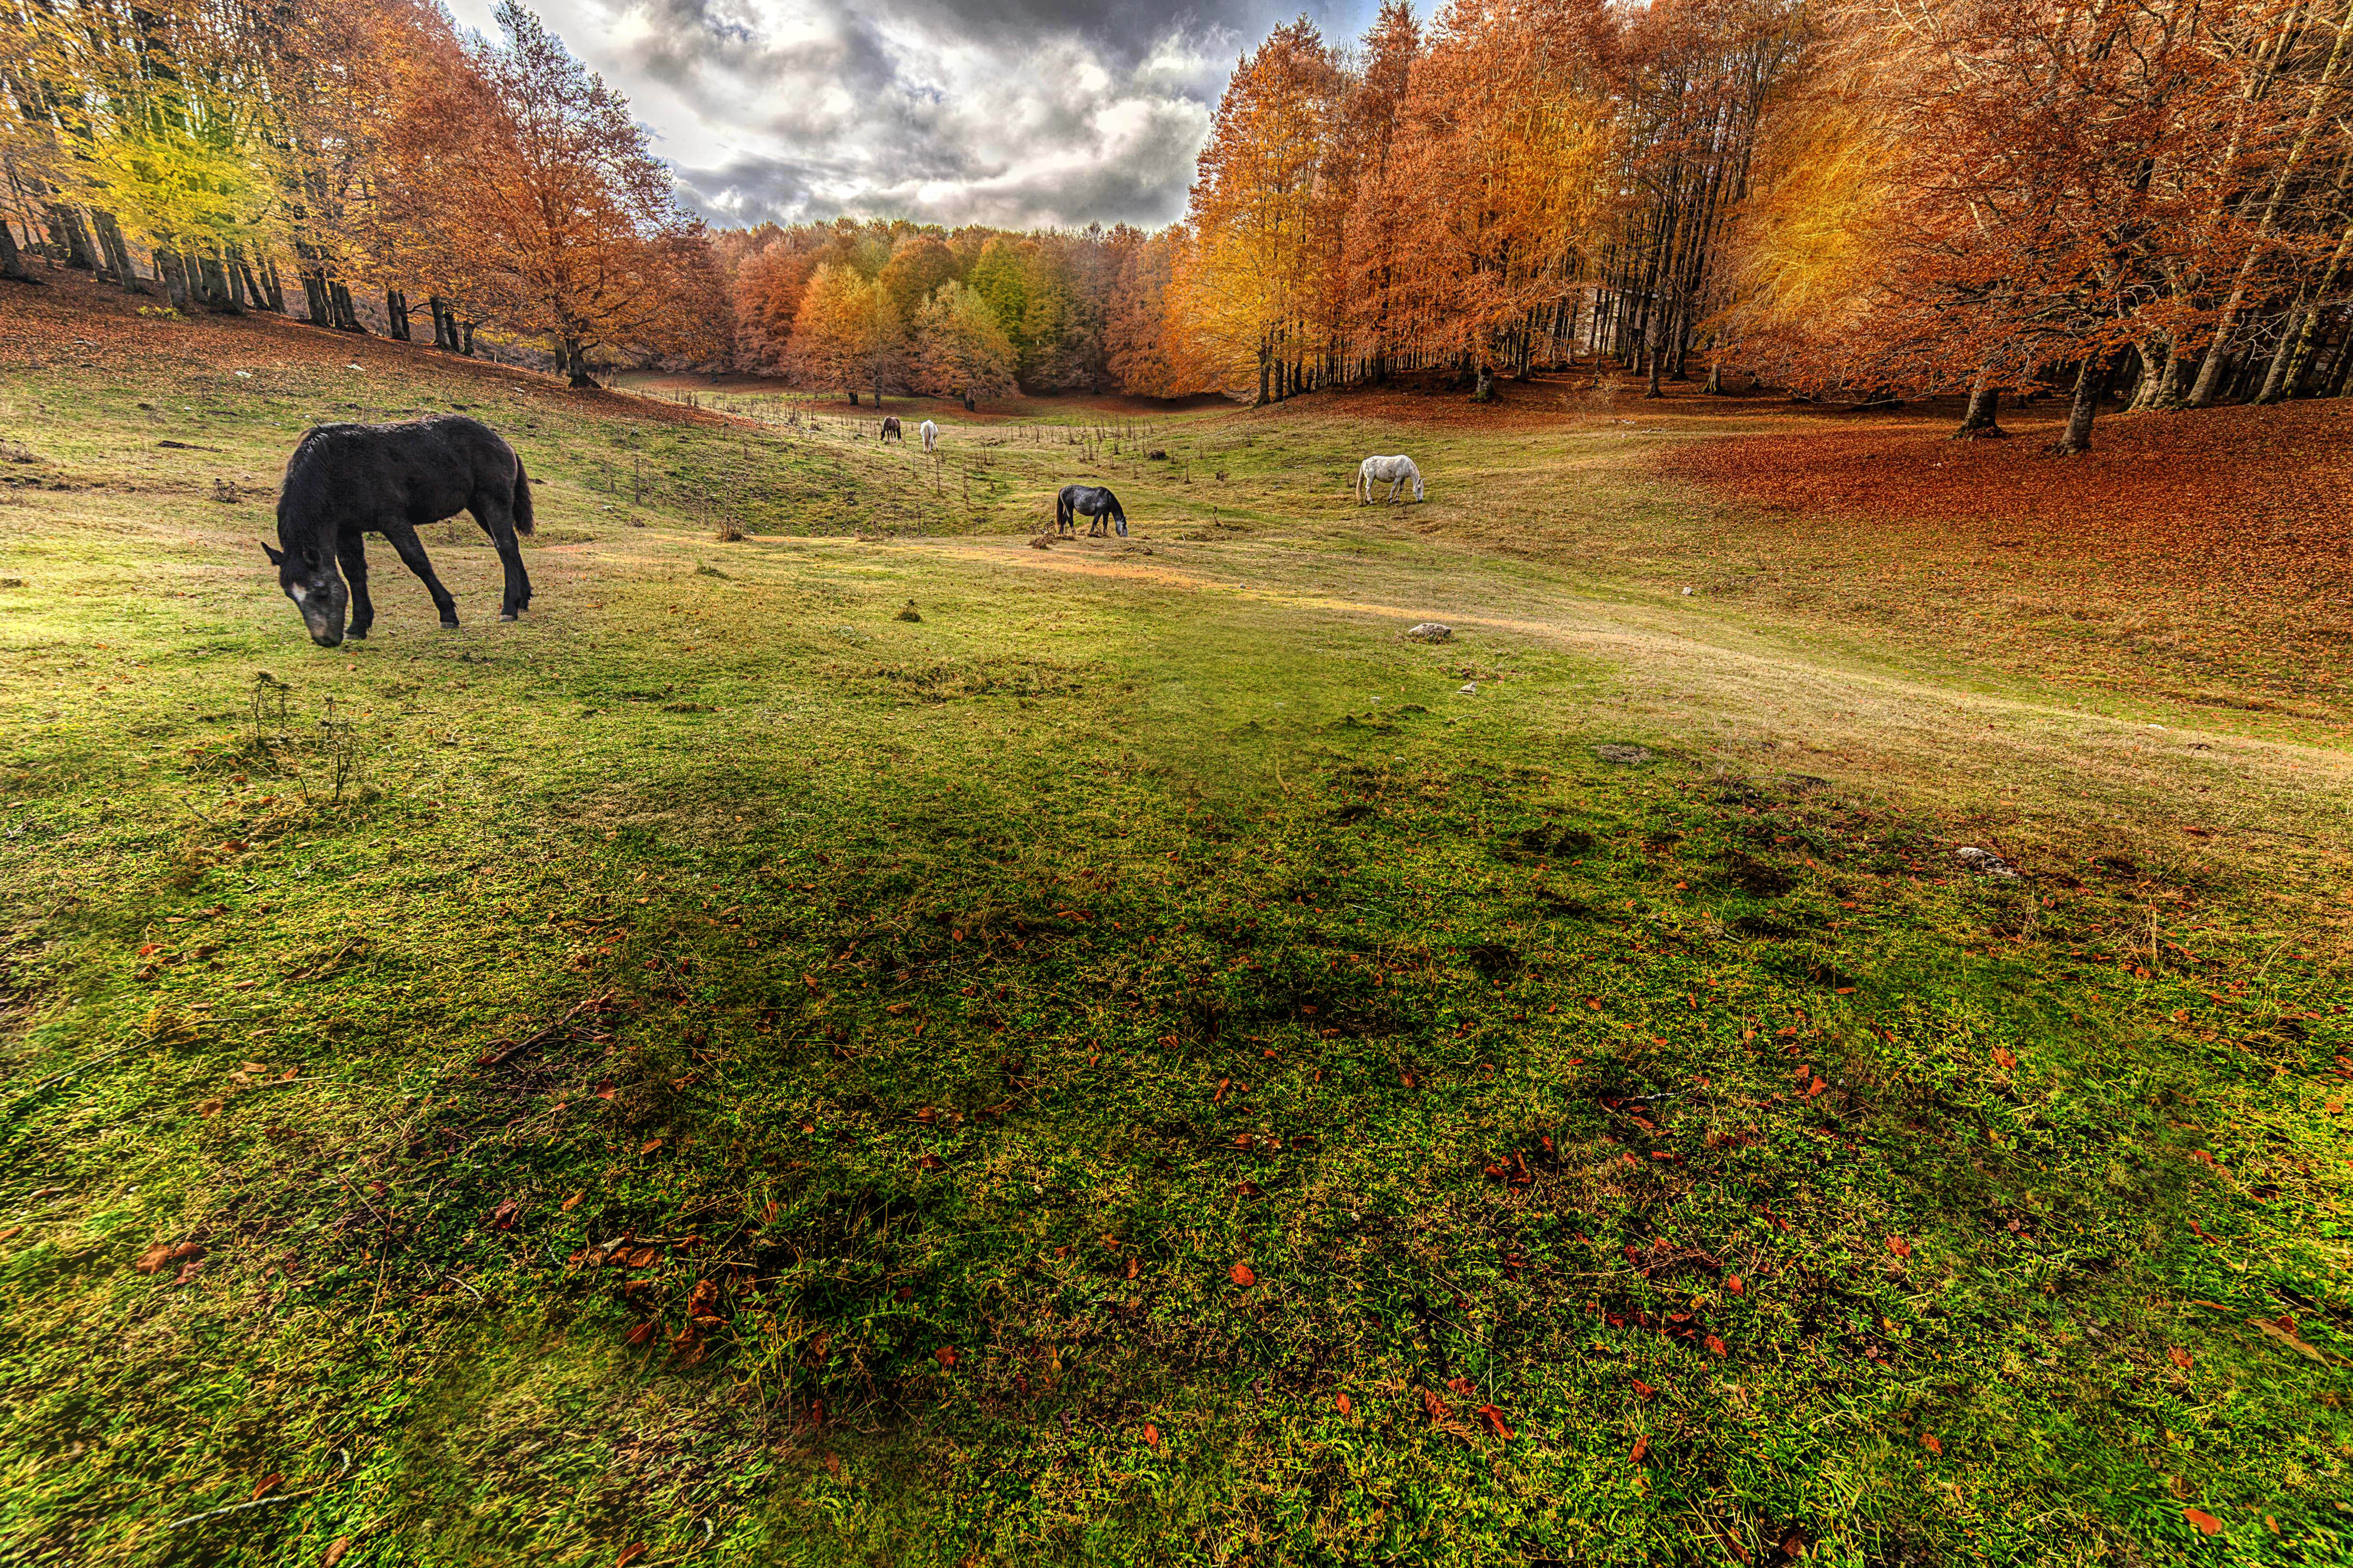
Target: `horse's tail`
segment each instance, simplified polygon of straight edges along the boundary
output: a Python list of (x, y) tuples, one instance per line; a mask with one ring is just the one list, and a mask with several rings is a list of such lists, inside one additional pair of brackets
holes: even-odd
[(531, 485), (519, 453), (514, 455), (515, 467), (512, 506), (514, 526), (519, 533), (529, 534), (533, 531), (533, 512)]

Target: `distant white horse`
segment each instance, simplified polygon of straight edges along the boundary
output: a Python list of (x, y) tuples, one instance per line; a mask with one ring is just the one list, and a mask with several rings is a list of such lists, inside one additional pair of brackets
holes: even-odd
[(1415, 463), (1409, 457), (1401, 456), (1369, 457), (1360, 465), (1356, 484), (1360, 504), (1369, 504), (1372, 499), (1372, 489), (1377, 482), (1386, 481), (1389, 485), (1387, 500), (1395, 501), (1401, 486), (1410, 480), (1414, 500), (1424, 500), (1423, 480)]
[(927, 418), (918, 426), (923, 452), (929, 453), (934, 452), (936, 447), (939, 433), (936, 424)]

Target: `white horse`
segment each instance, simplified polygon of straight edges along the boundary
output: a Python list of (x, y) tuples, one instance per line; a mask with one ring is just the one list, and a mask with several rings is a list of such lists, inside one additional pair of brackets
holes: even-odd
[(1360, 504), (1370, 504), (1372, 489), (1377, 482), (1387, 481), (1389, 486), (1387, 500), (1395, 502), (1401, 486), (1409, 481), (1416, 502), (1424, 500), (1423, 480), (1417, 467), (1410, 458), (1401, 456), (1368, 457), (1360, 466), (1356, 484)]
[(933, 420), (925, 419), (918, 429), (924, 453), (931, 453), (935, 450), (939, 434), (938, 427)]

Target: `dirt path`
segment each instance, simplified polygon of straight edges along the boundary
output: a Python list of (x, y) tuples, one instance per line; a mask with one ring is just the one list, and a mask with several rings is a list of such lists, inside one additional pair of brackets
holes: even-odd
[[(1426, 618), (1593, 658), (1609, 667), (1614, 695), (1607, 711), (1633, 733), (1687, 747), (1731, 766), (1827, 774), (1847, 788), (1902, 790), (1981, 826), (1988, 839), (2093, 840), (2147, 855), (2302, 864), (2311, 875), (2335, 875), (2342, 860), (2341, 821), (2353, 794), (2353, 755), (2302, 741), (2200, 724), (2163, 723), (1973, 683), (1965, 670), (1947, 679), (1808, 651), (1718, 614), (1678, 623), (1670, 610), (1577, 595), (1521, 575), (1511, 579), (1467, 552), (1412, 563), (1410, 574), (1429, 594), (1411, 605), (1381, 592), (1405, 584), (1408, 563), (1392, 560), (1360, 575), (1396, 582), (1333, 583), (1351, 563), (1330, 552), (1251, 551), (1248, 545), (1186, 544), (1184, 560), (1077, 547), (1038, 551), (1018, 540), (902, 541), (883, 548), (951, 562), (1179, 590), (1292, 612), (1394, 622), (1397, 630)], [(1509, 681), (1489, 694), (1506, 702), (1540, 697)], [(1465, 651), (1490, 658), (1500, 650), (1484, 637)]]

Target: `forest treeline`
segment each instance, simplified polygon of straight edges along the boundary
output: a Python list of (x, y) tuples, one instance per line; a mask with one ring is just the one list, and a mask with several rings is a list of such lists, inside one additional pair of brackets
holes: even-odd
[(1362, 38), (1335, 44), (1303, 20), (1279, 26), (1239, 62), (1217, 110), (1183, 221), (1166, 229), (1014, 232), (864, 220), (710, 232), (681, 212), (626, 103), (512, 0), (493, 40), (464, 34), (430, 1), (0, 0), (6, 178), (0, 270), (28, 275), (27, 254), (164, 293), (178, 309), (288, 309), (290, 275), (311, 321), (407, 337), (419, 303), (441, 348), (471, 353), (476, 337), (544, 344), (561, 370), (647, 361), (756, 369), (849, 395), (1085, 390), (1277, 400), (1316, 388), (1410, 377), (1490, 396), (1494, 378), (1609, 363), (1649, 379), (1736, 376), (1810, 395), (1877, 398), (1969, 391), (1968, 430), (1994, 434), (2000, 395), (2052, 391), (2071, 400), (2063, 449), (2081, 449), (2105, 400), (2148, 409), (2344, 393), (2352, 366), (2353, 0), (1453, 0), (1427, 22), (1393, 0)]

